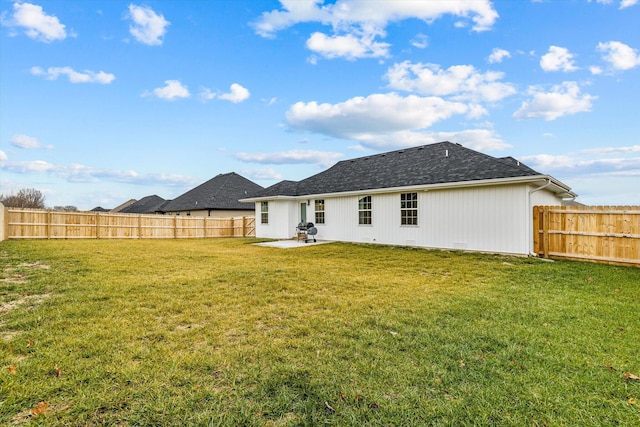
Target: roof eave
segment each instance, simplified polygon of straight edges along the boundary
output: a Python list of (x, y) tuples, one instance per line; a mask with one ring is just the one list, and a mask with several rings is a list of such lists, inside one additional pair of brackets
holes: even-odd
[(552, 191), (564, 198), (574, 198), (578, 195), (573, 193), (570, 188), (561, 182), (548, 175), (532, 175), (525, 176), (488, 179), (430, 184), (424, 184), (408, 186), (368, 189), (363, 189), (340, 192), (309, 194), (293, 196), (286, 196), (282, 195), (274, 196), (268, 196), (240, 199), (241, 202), (255, 202), (277, 200), (303, 200), (311, 198), (324, 198), (368, 194), (375, 194), (412, 191), (431, 191), (460, 188), (500, 185), (518, 184), (522, 184), (526, 183), (543, 185), (550, 181), (553, 187)]

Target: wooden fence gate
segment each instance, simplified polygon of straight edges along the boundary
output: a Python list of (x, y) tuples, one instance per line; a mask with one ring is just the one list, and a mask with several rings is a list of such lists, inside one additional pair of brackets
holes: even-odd
[(566, 206), (534, 206), (533, 215), (534, 252), (546, 258), (553, 257), (579, 259), (605, 263), (640, 266), (640, 206), (586, 206), (582, 207)]

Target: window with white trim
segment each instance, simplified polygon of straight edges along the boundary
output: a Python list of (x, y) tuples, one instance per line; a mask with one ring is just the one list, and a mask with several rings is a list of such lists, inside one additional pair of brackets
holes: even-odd
[(261, 224), (268, 224), (268, 215), (269, 217), (268, 208), (268, 202), (264, 201), (265, 202), (261, 202)]
[(402, 193), (400, 196), (400, 200), (401, 204), (400, 208), (401, 212), (401, 225), (418, 225), (418, 204), (417, 193)]
[(315, 200), (314, 204), (315, 206), (315, 223), (318, 224), (324, 224), (325, 222), (325, 204), (324, 199), (320, 199), (322, 200)]
[(366, 196), (360, 198), (358, 202), (359, 224), (362, 225), (372, 225), (372, 200), (371, 196)]

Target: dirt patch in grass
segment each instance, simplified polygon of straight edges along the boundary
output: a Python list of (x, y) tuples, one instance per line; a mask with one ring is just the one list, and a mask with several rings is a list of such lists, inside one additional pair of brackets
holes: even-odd
[(51, 268), (49, 265), (45, 264), (40, 261), (37, 261), (29, 263), (22, 263), (15, 266), (8, 266), (3, 269), (2, 275), (7, 277), (0, 279), (0, 283), (20, 284), (27, 283), (29, 278), (27, 273), (29, 269), (34, 270), (34, 269), (41, 270), (48, 270)]
[(18, 308), (25, 306), (25, 310), (33, 310), (36, 306), (40, 304), (47, 299), (50, 298), (50, 294), (42, 294), (40, 295), (24, 295), (17, 299), (3, 303), (0, 303), (0, 314), (4, 314), (12, 311)]
[(51, 405), (46, 402), (40, 402), (32, 408), (20, 412), (11, 419), (11, 426), (17, 426), (24, 425), (38, 418), (46, 417), (48, 415), (56, 412), (69, 410), (71, 406), (67, 404), (63, 404)]
[(29, 263), (23, 263), (18, 265), (18, 267), (27, 268), (33, 268), (38, 269), (49, 270), (50, 266), (39, 261), (35, 261), (37, 262)]

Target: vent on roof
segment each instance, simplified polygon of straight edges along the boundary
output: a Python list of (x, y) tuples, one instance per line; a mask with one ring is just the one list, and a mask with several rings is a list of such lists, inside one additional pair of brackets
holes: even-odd
[(449, 155), (449, 150), (447, 150), (449, 149), (445, 150), (445, 157), (448, 157)]

